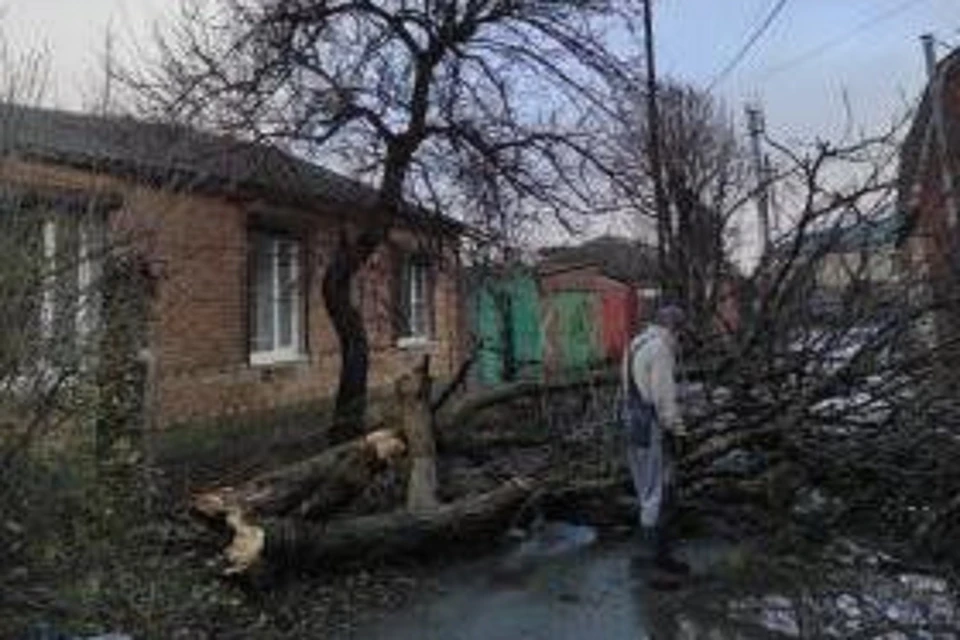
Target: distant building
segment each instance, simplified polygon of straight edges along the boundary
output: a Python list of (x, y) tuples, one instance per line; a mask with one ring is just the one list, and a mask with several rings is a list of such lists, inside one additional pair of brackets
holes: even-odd
[(804, 276), (804, 288), (795, 292), (804, 307), (797, 317), (805, 322), (828, 321), (843, 311), (843, 306), (851, 300), (851, 289), (856, 288), (857, 302), (880, 306), (891, 303), (902, 277), (901, 256), (899, 245), (905, 224), (903, 215), (890, 208), (857, 217), (851, 221), (842, 220), (826, 228), (805, 231), (802, 237), (794, 236), (783, 239), (774, 251), (774, 258), (784, 263), (790, 262), (794, 269), (812, 268), (809, 279)]

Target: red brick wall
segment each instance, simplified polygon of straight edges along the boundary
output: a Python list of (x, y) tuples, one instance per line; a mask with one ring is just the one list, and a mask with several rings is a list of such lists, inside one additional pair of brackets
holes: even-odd
[[(159, 346), (160, 403), (163, 423), (264, 410), (314, 401), (334, 395), (339, 375), (339, 345), (324, 305), (322, 294), (322, 271), (332, 252), (332, 239), (338, 231), (329, 219), (314, 220), (302, 233), (312, 265), (307, 265), (307, 361), (302, 363), (256, 366), (248, 365), (246, 318), (246, 270), (245, 251), (247, 215), (242, 206), (196, 200), (187, 209), (201, 208), (210, 221), (196, 226), (190, 213), (166, 220), (162, 226), (168, 241), (160, 243), (167, 262), (174, 267), (162, 283), (156, 342)], [(362, 311), (370, 343), (370, 387), (389, 386), (398, 376), (410, 370), (424, 353), (423, 349), (402, 349), (397, 347), (397, 335), (393, 328), (395, 261), (414, 246), (411, 234), (393, 233), (390, 246), (382, 247), (358, 276), (354, 288), (354, 299)], [(438, 267), (434, 297), (435, 339), (430, 346), (432, 372), (439, 377), (451, 376), (457, 364), (459, 306), (452, 270)], [(191, 232), (188, 241), (177, 228)]]
[[(904, 245), (902, 251), (908, 253), (904, 262), (908, 270), (908, 276), (916, 278), (925, 295), (930, 293), (936, 298), (943, 296), (953, 297), (949, 290), (957, 284), (951, 273), (950, 260), (955, 259), (954, 251), (958, 231), (950, 229), (938, 154), (931, 154), (927, 168), (920, 176), (922, 182), (915, 188), (912, 211), (917, 217), (912, 236)], [(927, 336), (934, 339), (947, 338), (955, 331), (956, 321), (950, 312), (939, 312), (933, 317), (935, 335)], [(960, 167), (960, 158), (954, 157), (954, 166)]]

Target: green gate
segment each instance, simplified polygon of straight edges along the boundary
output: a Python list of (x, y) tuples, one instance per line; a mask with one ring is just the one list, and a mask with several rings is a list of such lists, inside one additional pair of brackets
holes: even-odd
[(563, 371), (577, 371), (587, 369), (597, 361), (601, 356), (594, 324), (594, 315), (591, 294), (582, 292), (562, 292), (554, 295), (552, 299), (556, 315), (557, 329), (556, 337), (559, 344), (560, 364)]
[(480, 381), (486, 384), (495, 384), (520, 378), (538, 377), (542, 372), (543, 337), (541, 329), (539, 296), (536, 281), (528, 275), (516, 275), (508, 278), (490, 281), (478, 288), (475, 300), (475, 332), (482, 341), (478, 362)]
[(476, 334), (481, 343), (477, 364), (480, 381), (485, 384), (496, 384), (503, 381), (502, 343), (503, 329), (494, 294), (490, 287), (484, 285), (476, 292), (475, 312), (474, 317)]

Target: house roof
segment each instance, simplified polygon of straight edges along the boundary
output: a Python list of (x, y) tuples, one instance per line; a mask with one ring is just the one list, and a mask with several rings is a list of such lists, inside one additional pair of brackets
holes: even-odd
[[(932, 115), (932, 84), (927, 85), (909, 131), (901, 147), (898, 181), (899, 207), (904, 211), (910, 211), (909, 203), (914, 186), (918, 179), (917, 175), (922, 168), (924, 149), (927, 144)], [(952, 160), (954, 171), (960, 171), (960, 109), (949, 101), (951, 93), (955, 96), (957, 91), (944, 90), (943, 94), (944, 110), (944, 123), (946, 131), (947, 144)], [(960, 48), (954, 50), (937, 64), (937, 73), (942, 74), (944, 87), (960, 87)]]
[[(351, 211), (372, 211), (376, 206), (377, 190), (367, 184), (294, 156), (269, 144), (249, 142), (204, 132), (189, 127), (143, 121), (130, 117), (94, 115), (4, 103), (0, 107), (0, 156), (15, 155), (23, 158), (108, 173), (173, 189), (195, 189), (235, 195), (253, 195), (276, 203), (310, 207), (346, 207)], [(461, 223), (445, 216), (439, 216), (445, 227), (462, 231)], [(424, 210), (410, 206), (407, 213), (427, 215)]]
[(631, 283), (651, 282), (657, 280), (657, 262), (655, 248), (638, 241), (616, 236), (602, 236), (578, 245), (547, 247), (540, 251), (541, 260), (539, 265), (540, 271), (553, 272), (589, 266), (597, 266), (602, 274), (614, 280)]
[[(862, 218), (856, 222), (850, 224), (831, 226), (826, 228), (806, 231), (801, 248), (801, 253), (815, 253), (819, 251), (827, 253), (848, 253), (896, 246), (906, 222), (905, 217), (901, 212), (892, 209), (883, 211), (880, 215)], [(776, 249), (777, 253), (788, 253), (792, 251), (795, 235), (782, 241)]]

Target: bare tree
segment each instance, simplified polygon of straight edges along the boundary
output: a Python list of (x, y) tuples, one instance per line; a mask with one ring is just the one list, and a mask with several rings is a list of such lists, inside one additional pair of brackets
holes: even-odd
[[(657, 92), (661, 132), (660, 154), (665, 180), (665, 199), (670, 218), (661, 225), (666, 256), (665, 273), (659, 274), (665, 292), (689, 308), (700, 331), (710, 329), (715, 317), (723, 282), (736, 278), (734, 255), (737, 226), (744, 212), (749, 190), (749, 175), (745, 152), (734, 130), (732, 119), (712, 97), (692, 87), (666, 81)], [(653, 169), (645, 88), (633, 81), (620, 92), (619, 118), (613, 131), (612, 163), (619, 168), (616, 184), (628, 210), (642, 228), (657, 217), (652, 176)]]
[(224, 0), (205, 11), (187, 4), (180, 20), (158, 43), (156, 64), (135, 76), (132, 84), (147, 107), (184, 121), (275, 142), (305, 156), (334, 162), (354, 174), (376, 179), (378, 196), (373, 211), (357, 231), (343, 229), (323, 277), (324, 300), (340, 342), (342, 364), (336, 403), (338, 438), (350, 433), (364, 413), (369, 350), (361, 317), (350, 299), (351, 280), (385, 239), (398, 215), (428, 227), (437, 220), (418, 206), (434, 211), (454, 211), (464, 220), (489, 223), (496, 218), (547, 213), (564, 222), (577, 213), (590, 210), (589, 176), (602, 168), (590, 150), (587, 116), (607, 111), (607, 79), (621, 73), (622, 57), (613, 54), (604, 35), (630, 25), (629, 2), (504, 2), (481, 0), (462, 2), (416, 2)]

